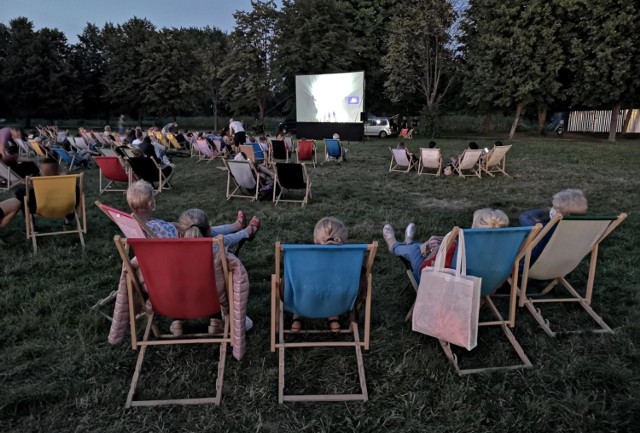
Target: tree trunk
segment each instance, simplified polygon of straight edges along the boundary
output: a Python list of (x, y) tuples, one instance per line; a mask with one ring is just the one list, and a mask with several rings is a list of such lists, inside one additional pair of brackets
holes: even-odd
[(259, 120), (264, 124), (265, 106), (266, 105), (262, 102), (260, 102), (259, 104), (258, 102), (259, 112)]
[(212, 98), (212, 105), (214, 121), (214, 131), (218, 132), (218, 110), (216, 98)]
[(482, 133), (484, 134), (488, 134), (492, 132), (493, 128), (492, 119), (492, 115), (491, 113), (487, 113), (484, 118), (482, 125)]
[(616, 142), (617, 123), (621, 106), (620, 103), (616, 103), (613, 108), (612, 110), (610, 126), (608, 141), (612, 142)]
[(515, 134), (520, 117), (524, 108), (525, 108), (526, 104), (525, 102), (519, 102), (517, 106), (515, 117), (513, 122), (509, 136), (509, 140), (512, 140), (515, 135)]
[(545, 135), (545, 127), (547, 115), (547, 111), (546, 108), (539, 108), (538, 111), (538, 134), (541, 135)]

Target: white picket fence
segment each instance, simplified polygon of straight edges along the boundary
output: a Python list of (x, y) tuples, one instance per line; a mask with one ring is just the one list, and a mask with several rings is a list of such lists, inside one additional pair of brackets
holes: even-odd
[[(567, 131), (572, 132), (597, 132), (608, 133), (609, 131), (612, 110), (600, 110), (596, 111), (571, 111), (569, 117), (569, 123)], [(640, 133), (640, 109), (631, 109), (631, 118), (627, 126), (625, 133)], [(629, 110), (621, 110), (617, 120), (617, 132), (621, 133), (624, 124), (624, 120)]]

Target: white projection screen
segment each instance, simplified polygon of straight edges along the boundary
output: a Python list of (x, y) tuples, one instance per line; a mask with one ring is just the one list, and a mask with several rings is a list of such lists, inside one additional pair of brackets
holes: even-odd
[(296, 109), (298, 122), (360, 122), (360, 115), (364, 107), (364, 71), (355, 72), (296, 76)]

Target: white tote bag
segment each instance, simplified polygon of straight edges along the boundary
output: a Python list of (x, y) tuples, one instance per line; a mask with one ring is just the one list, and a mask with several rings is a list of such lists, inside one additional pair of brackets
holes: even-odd
[(471, 350), (477, 345), (477, 336), (479, 317), (481, 278), (466, 275), (466, 266), (465, 247), (463, 231), (460, 229), (458, 238), (456, 270), (444, 268), (446, 253), (446, 246), (452, 234), (450, 231), (441, 244), (433, 267), (423, 269), (413, 313), (412, 324), (413, 330)]

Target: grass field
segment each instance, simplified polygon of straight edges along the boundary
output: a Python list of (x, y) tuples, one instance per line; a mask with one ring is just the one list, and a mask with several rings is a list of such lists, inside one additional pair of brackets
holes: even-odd
[[(248, 353), (242, 362), (228, 359), (221, 406), (122, 410), (136, 358), (127, 341), (114, 347), (106, 342), (110, 322), (89, 307), (116, 287), (121, 265), (111, 238), (118, 230), (92, 204), (88, 206), (87, 246), (83, 253), (76, 236), (45, 238), (39, 242), (40, 253), (34, 257), (24, 235), (24, 222), (19, 218), (2, 232), (0, 299), (0, 432), (166, 431), (275, 432), (424, 432), (638, 432), (640, 427), (640, 301), (638, 280), (640, 255), (640, 161), (638, 140), (615, 143), (545, 139), (519, 139), (508, 156), (507, 169), (514, 177), (481, 178), (430, 177), (388, 172), (389, 147), (396, 139), (349, 143), (348, 163), (329, 163), (310, 169), (313, 197), (309, 207), (225, 199), (225, 173), (215, 168), (221, 162), (201, 163), (178, 157), (174, 189), (157, 196), (157, 217), (174, 221), (185, 208), (199, 207), (207, 211), (213, 223), (233, 221), (238, 208), (261, 217), (263, 225), (255, 241), (246, 244), (240, 256), (251, 277), (249, 313), (256, 325), (248, 336)], [(489, 206), (505, 210), (515, 226), (520, 211), (549, 205), (552, 194), (569, 186), (585, 190), (592, 214), (629, 213), (629, 218), (601, 246), (593, 307), (615, 331), (615, 335), (566, 334), (554, 339), (547, 337), (526, 311), (519, 311), (514, 333), (534, 364), (534, 369), (458, 377), (434, 339), (413, 332), (402, 320), (413, 299), (412, 289), (400, 293), (407, 281), (402, 265), (385, 248), (380, 229), (388, 221), (395, 227), (399, 238), (409, 221), (418, 224), (418, 240), (445, 233), (455, 225), (470, 226), (473, 210)], [(330, 214), (341, 219), (349, 226), (351, 242), (381, 242), (373, 273), (374, 286), (371, 349), (364, 356), (370, 399), (367, 403), (277, 404), (277, 355), (268, 351), (269, 296), (275, 242), (310, 243), (315, 221)], [(166, 391), (179, 395), (200, 396), (214, 390), (215, 358), (210, 348), (150, 349), (139, 388), (145, 397)], [(342, 391), (357, 386), (354, 356), (347, 350), (331, 353), (327, 351), (299, 351), (288, 357), (287, 392)], [(498, 330), (481, 329), (478, 347), (462, 359), (468, 366), (509, 362), (514, 356)], [(568, 330), (591, 326), (576, 305), (545, 308), (550, 321)], [(118, 192), (98, 196), (98, 171), (94, 169), (84, 172), (88, 204), (97, 200), (126, 210), (125, 197)], [(466, 147), (461, 140), (440, 140), (446, 159)], [(579, 288), (587, 281), (585, 263), (569, 279)], [(414, 153), (426, 139), (407, 142)], [(491, 145), (489, 140), (480, 141), (481, 147)]]

